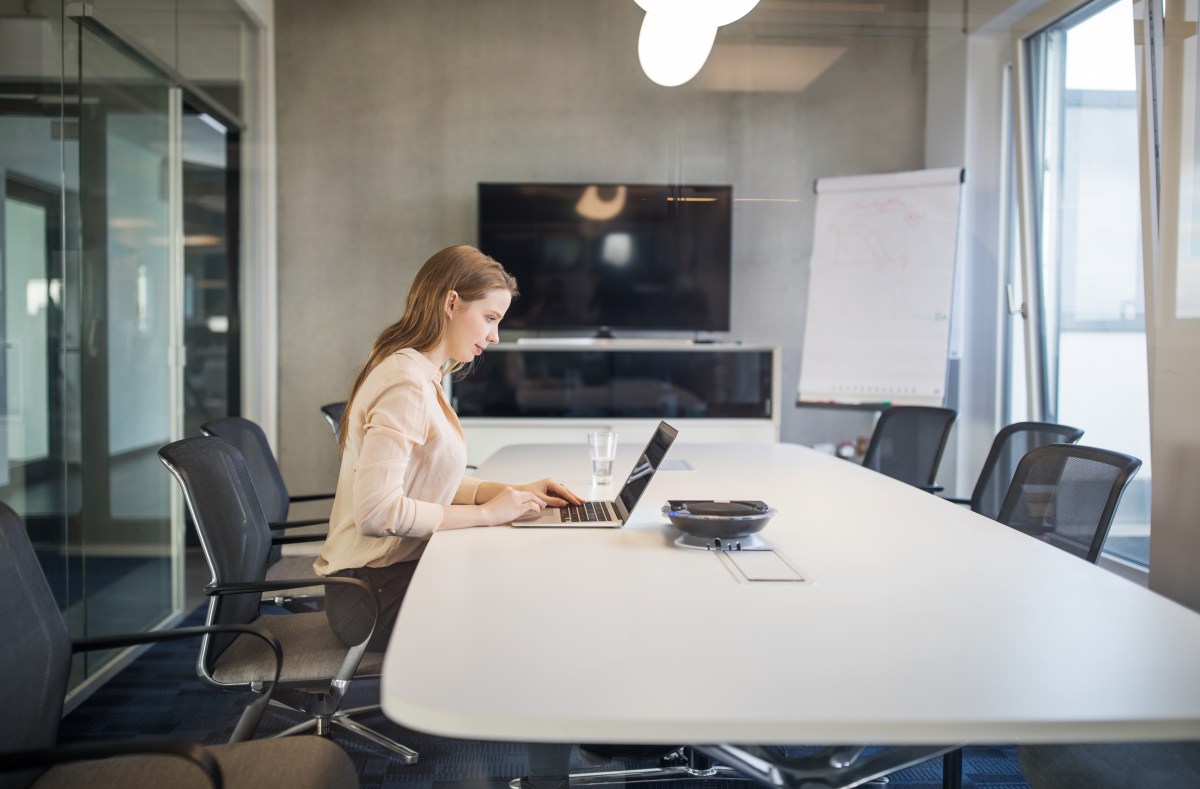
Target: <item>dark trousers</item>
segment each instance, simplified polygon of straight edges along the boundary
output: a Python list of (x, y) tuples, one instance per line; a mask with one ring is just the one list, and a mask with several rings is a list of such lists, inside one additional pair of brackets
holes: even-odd
[[(390, 638), (400, 606), (417, 566), (418, 561), (406, 561), (379, 568), (353, 568), (330, 574), (335, 577), (349, 577), (365, 581), (376, 593), (380, 609), (368, 648), (372, 651), (384, 651)], [(370, 604), (361, 590), (348, 586), (332, 585), (326, 588), (326, 615), (332, 630), (345, 645), (350, 646), (360, 643), (370, 630), (373, 618)]]

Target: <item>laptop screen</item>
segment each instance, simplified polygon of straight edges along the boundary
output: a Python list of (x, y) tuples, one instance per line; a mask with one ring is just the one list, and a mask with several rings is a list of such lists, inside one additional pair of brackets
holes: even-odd
[(634, 467), (620, 491), (618, 498), (623, 517), (627, 517), (633, 510), (662, 461), (677, 435), (677, 430), (664, 422), (661, 422), (636, 462)]

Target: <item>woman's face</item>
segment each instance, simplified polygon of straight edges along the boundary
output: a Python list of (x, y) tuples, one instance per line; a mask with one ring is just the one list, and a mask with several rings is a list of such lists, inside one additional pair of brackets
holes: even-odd
[(483, 297), (475, 301), (466, 301), (453, 294), (449, 306), (450, 316), (447, 326), (445, 339), (447, 356), (457, 362), (467, 364), (482, 353), (488, 345), (499, 342), (498, 325), (511, 303), (511, 293), (505, 289), (496, 289), (487, 292)]

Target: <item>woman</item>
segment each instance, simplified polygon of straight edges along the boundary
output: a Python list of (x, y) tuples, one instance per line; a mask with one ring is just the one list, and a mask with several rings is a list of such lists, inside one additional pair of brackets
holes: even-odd
[[(379, 335), (351, 390), (340, 428), (341, 465), (328, 536), (314, 567), (320, 575), (358, 578), (369, 584), (378, 594), (379, 614), (369, 648), (381, 650), (386, 646), (400, 605), (427, 540), (437, 530), (506, 524), (528, 512), (582, 501), (550, 478), (522, 485), (509, 485), (465, 477), (466, 450), (462, 428), (440, 385), (444, 374), (459, 371), (498, 339), (498, 325), (518, 291), (516, 281), (498, 263), (471, 246), (453, 246), (434, 254), (418, 272), (409, 293), (403, 316)], [(326, 593), (326, 613), (334, 632), (347, 646), (363, 641), (374, 618), (369, 603), (350, 586), (329, 586)]]

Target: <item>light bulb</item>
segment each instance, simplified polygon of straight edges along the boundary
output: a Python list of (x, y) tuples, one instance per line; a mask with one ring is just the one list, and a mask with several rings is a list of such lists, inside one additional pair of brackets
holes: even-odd
[(638, 50), (640, 63), (646, 75), (657, 84), (668, 87), (678, 86), (687, 82), (695, 76), (703, 66), (713, 45), (717, 30), (716, 26), (697, 26), (669, 21), (654, 13), (647, 12), (640, 31)]
[(706, 27), (720, 27), (736, 21), (744, 16), (758, 4), (759, 0), (634, 0), (646, 13), (653, 13), (669, 21)]

